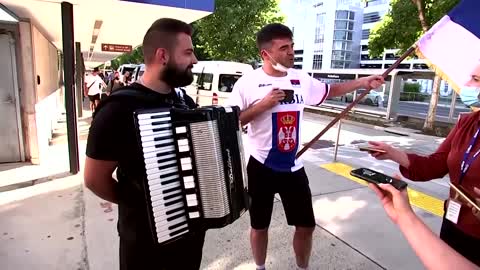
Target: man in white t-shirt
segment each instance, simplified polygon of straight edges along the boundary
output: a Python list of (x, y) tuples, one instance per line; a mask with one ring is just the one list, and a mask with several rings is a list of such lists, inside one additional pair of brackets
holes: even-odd
[(341, 84), (327, 85), (311, 77), (303, 71), (291, 69), (294, 63), (293, 34), (289, 28), (281, 24), (269, 24), (261, 29), (257, 35), (257, 45), (264, 63), (263, 67), (246, 74), (238, 80), (233, 89), (229, 104), (239, 106), (241, 110), (240, 119), (243, 125), (249, 124), (247, 146), (251, 156), (247, 167), (249, 192), (252, 200), (250, 209), (251, 227), (250, 239), (253, 256), (258, 269), (265, 269), (265, 265), (269, 227), (275, 194), (279, 193), (283, 204), (288, 224), (296, 227), (293, 242), (297, 265), (301, 269), (307, 269), (312, 245), (312, 236), (315, 225), (309, 182), (301, 161), (295, 158), (300, 142), (303, 111), (305, 105), (316, 105), (322, 103), (329, 96), (341, 96), (358, 88), (375, 89), (385, 82), (381, 76), (372, 76)]
[(99, 73), (99, 69), (98, 68), (94, 68), (93, 72), (85, 78), (85, 84), (84, 95), (89, 97), (90, 103), (90, 108), (92, 112), (95, 110), (99, 103), (102, 92), (102, 88), (105, 88), (106, 86), (105, 82), (102, 79), (98, 74)]

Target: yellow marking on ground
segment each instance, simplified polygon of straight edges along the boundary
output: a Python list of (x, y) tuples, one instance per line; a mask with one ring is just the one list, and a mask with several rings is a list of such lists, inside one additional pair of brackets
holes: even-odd
[[(442, 217), (444, 213), (444, 201), (421, 192), (408, 188), (408, 193), (411, 204), (423, 210), (438, 216)], [(367, 185), (367, 182), (356, 177), (350, 175), (350, 171), (355, 168), (342, 163), (331, 163), (319, 166), (329, 171), (365, 186)]]

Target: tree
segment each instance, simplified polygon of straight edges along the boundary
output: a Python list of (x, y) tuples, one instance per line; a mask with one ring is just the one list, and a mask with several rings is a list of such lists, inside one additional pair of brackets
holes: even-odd
[[(381, 56), (386, 49), (395, 48), (399, 48), (399, 53), (403, 53), (409, 48), (434, 24), (450, 11), (460, 0), (392, 0), (390, 6), (390, 10), (381, 22), (375, 26), (370, 36), (369, 43), (369, 53), (373, 56)], [(434, 80), (429, 109), (424, 126), (425, 131), (433, 130), (438, 101), (441, 78), (437, 75)], [(412, 13), (417, 15), (415, 19), (412, 17)]]
[(193, 38), (197, 56), (201, 60), (216, 60), (235, 61), (247, 63), (259, 59), (258, 51), (256, 47), (255, 34), (260, 28), (269, 23), (276, 22), (283, 22), (283, 17), (279, 15), (278, 0), (216, 0), (216, 8), (214, 13), (192, 24), (195, 31)]

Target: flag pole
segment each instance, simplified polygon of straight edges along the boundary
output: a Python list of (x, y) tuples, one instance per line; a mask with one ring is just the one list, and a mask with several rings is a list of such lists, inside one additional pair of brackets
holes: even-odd
[[(365, 91), (354, 101), (349, 105), (333, 120), (319, 133), (309, 142), (297, 153), (296, 158), (298, 158), (304, 153), (334, 125), (342, 118), (357, 104), (369, 93), (369, 91)], [(382, 77), (385, 78), (389, 75), (389, 73), (399, 66), (402, 61), (415, 51), (415, 46), (412, 46), (393, 64), (382, 74)]]

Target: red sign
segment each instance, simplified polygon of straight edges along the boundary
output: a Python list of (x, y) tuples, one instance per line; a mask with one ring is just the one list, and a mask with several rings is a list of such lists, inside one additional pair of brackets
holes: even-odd
[(108, 44), (102, 43), (101, 45), (102, 51), (112, 52), (116, 52), (127, 53), (132, 51), (132, 46), (130, 45), (111, 44)]

